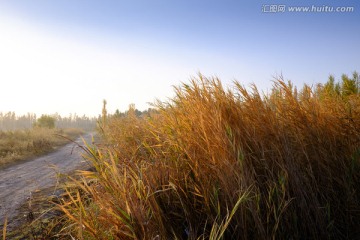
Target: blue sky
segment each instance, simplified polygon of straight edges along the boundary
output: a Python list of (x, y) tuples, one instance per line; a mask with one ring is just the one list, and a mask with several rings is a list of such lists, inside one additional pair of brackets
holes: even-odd
[[(39, 1), (13, 0), (0, 2), (0, 78), (1, 84), (0, 111), (14, 111), (20, 114), (28, 112), (69, 114), (75, 112), (79, 114), (96, 115), (101, 112), (102, 99), (107, 99), (109, 111), (126, 110), (129, 104), (134, 103), (140, 109), (148, 108), (147, 102), (152, 102), (157, 98), (164, 100), (173, 94), (172, 87), (187, 81), (199, 71), (205, 75), (220, 77), (224, 84), (230, 86), (235, 79), (246, 85), (253, 83), (266, 92), (270, 88), (274, 76), (282, 74), (286, 80), (291, 80), (298, 86), (326, 81), (329, 73), (339, 78), (342, 73), (350, 74), (355, 70), (360, 71), (360, 1), (283, 1), (287, 9), (284, 13), (262, 13), (263, 6), (276, 5), (279, 1), (175, 0), (143, 0), (111, 1), (67, 0)], [(293, 6), (354, 7), (354, 12), (339, 13), (319, 12), (314, 13), (289, 12), (287, 8)]]

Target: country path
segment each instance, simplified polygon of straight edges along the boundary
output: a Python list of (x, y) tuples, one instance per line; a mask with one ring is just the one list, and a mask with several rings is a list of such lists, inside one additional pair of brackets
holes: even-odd
[[(85, 154), (84, 150), (80, 148), (77, 144), (84, 145), (82, 139), (78, 138), (74, 143), (70, 143), (60, 148), (54, 152), (37, 158), (33, 160), (17, 164), (4, 169), (0, 170), (0, 224), (4, 224), (6, 215), (10, 225), (12, 225), (12, 220), (19, 212), (19, 208), (27, 199), (31, 198), (31, 194), (40, 190), (54, 186), (57, 184), (57, 174), (62, 173), (66, 174), (76, 170), (89, 168), (89, 164), (83, 159), (82, 154)], [(82, 136), (87, 143), (91, 143), (92, 135), (90, 134), (86, 134)]]

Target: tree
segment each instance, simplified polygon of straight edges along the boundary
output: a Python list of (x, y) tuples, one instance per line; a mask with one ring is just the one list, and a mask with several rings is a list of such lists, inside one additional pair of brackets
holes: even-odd
[(330, 75), (328, 81), (325, 83), (324, 88), (324, 89), (327, 94), (332, 95), (336, 92), (335, 89), (335, 79), (333, 75)]
[(360, 77), (357, 71), (354, 71), (353, 74), (353, 80), (355, 81), (356, 85), (357, 92), (359, 95), (360, 91), (360, 79), (359, 79)]
[(55, 118), (50, 116), (51, 115), (43, 115), (38, 119), (37, 119), (36, 123), (33, 125), (37, 127), (50, 128), (50, 129), (55, 127)]
[(107, 115), (107, 111), (106, 106), (107, 102), (104, 98), (103, 102), (102, 115), (102, 125), (104, 126), (106, 122)]
[(347, 96), (354, 94), (356, 94), (358, 90), (357, 87), (357, 80), (355, 74), (354, 75), (354, 79), (349, 78), (347, 75), (343, 74), (342, 77), (342, 95), (346, 97)]
[(136, 117), (136, 108), (134, 103), (131, 103), (129, 106), (129, 108), (127, 112), (126, 111), (127, 116)]
[(125, 115), (124, 113), (120, 112), (119, 108), (118, 110), (117, 108), (115, 112), (113, 115), (113, 117), (118, 118), (119, 118)]
[(326, 95), (335, 96), (347, 97), (354, 94), (359, 94), (360, 92), (359, 74), (355, 71), (356, 72), (353, 72), (352, 78), (348, 77), (348, 75), (344, 74), (341, 77), (341, 82), (335, 82), (335, 79), (333, 75), (330, 75), (328, 80), (324, 85), (322, 89), (322, 93), (325, 93)]

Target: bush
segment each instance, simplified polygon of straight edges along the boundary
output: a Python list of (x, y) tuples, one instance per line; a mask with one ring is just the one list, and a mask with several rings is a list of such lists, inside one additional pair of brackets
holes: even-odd
[(49, 128), (50, 129), (55, 128), (55, 118), (52, 117), (48, 115), (43, 115), (38, 119), (37, 120), (35, 124), (35, 127)]

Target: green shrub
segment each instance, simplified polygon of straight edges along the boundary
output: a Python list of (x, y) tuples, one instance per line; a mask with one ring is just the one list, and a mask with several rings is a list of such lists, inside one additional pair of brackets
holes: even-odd
[(55, 118), (48, 115), (43, 115), (38, 119), (37, 119), (36, 123), (34, 125), (35, 127), (48, 128), (50, 129), (55, 128)]

